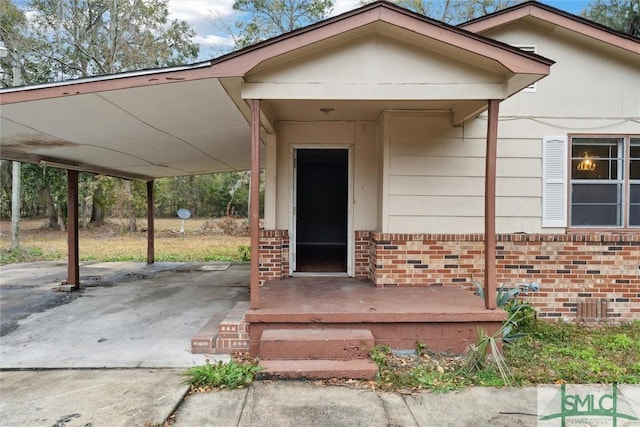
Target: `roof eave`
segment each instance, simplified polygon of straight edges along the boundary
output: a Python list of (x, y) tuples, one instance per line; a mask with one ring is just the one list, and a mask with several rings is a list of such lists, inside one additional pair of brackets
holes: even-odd
[(529, 1), (475, 19), (459, 25), (460, 28), (476, 33), (482, 33), (487, 31), (527, 17), (536, 18), (600, 41), (615, 47), (640, 55), (640, 40), (628, 34), (619, 32), (597, 23), (536, 1)]

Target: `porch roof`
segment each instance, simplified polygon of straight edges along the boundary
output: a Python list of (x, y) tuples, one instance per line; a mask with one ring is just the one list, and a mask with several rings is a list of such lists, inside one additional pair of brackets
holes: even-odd
[[(421, 110), (450, 110), (454, 122), (462, 122), (487, 108), (487, 99), (504, 99), (548, 74), (552, 61), (467, 31), (432, 20), (385, 2), (375, 2), (355, 10), (210, 61), (188, 66), (149, 70), (10, 89), (0, 91), (1, 158), (142, 180), (164, 177), (248, 169), (250, 165), (250, 109), (246, 100), (252, 98), (271, 99), (263, 104), (261, 123), (264, 132), (272, 133), (277, 120), (322, 120), (319, 109), (327, 98), (341, 105), (342, 116), (331, 119), (368, 120), (386, 109)], [(346, 42), (369, 34), (379, 35), (448, 58), (464, 66), (501, 77), (475, 96), (453, 96), (453, 92), (433, 91), (434, 95), (409, 96), (403, 91), (379, 90), (375, 82), (367, 87), (345, 91), (345, 85), (327, 91), (309, 84), (299, 85), (289, 92), (274, 91), (274, 86), (254, 78), (269, 70), (282, 69), (315, 53), (338, 49)]]

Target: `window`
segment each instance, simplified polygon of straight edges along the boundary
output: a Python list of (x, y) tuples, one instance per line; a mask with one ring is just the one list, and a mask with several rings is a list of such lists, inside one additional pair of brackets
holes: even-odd
[(570, 202), (571, 211), (570, 224), (574, 227), (640, 227), (640, 137), (617, 136), (613, 137), (571, 137)]
[(634, 227), (640, 226), (640, 137), (630, 137), (629, 174), (629, 226)]

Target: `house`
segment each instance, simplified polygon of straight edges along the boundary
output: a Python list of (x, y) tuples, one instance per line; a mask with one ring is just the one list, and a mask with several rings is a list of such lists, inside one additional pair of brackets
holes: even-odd
[[(259, 352), (267, 330), (367, 328), (375, 341), (410, 349), (418, 339), (437, 349), (462, 349), (474, 336), (477, 325), (494, 332), (506, 316), (495, 307), (495, 287), (536, 281), (541, 291), (525, 297), (537, 307), (540, 317), (595, 320), (639, 318), (640, 310), (640, 41), (551, 7), (530, 1), (455, 27), (426, 18), (385, 2), (377, 2), (224, 56), (192, 66), (136, 72), (2, 91), (2, 158), (56, 165), (69, 169), (71, 189), (77, 169), (147, 181), (152, 205), (154, 179), (159, 177), (252, 168), (252, 199), (257, 200), (259, 166), (266, 170), (264, 229), (258, 230), (257, 203), (252, 204), (252, 253), (251, 308), (246, 316), (251, 337), (243, 335), (244, 320), (240, 314), (225, 345), (244, 347), (249, 339), (252, 351)], [(484, 283), (485, 303), (468, 292), (472, 279)], [(150, 231), (149, 260), (153, 261), (153, 239)], [(298, 346), (308, 345), (298, 334)]]

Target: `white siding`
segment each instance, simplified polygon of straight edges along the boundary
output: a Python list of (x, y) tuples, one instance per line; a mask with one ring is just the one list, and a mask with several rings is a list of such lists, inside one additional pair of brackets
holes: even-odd
[[(467, 137), (463, 127), (452, 127), (448, 116), (410, 113), (405, 114), (397, 113), (391, 115), (388, 136), (389, 151), (388, 184), (386, 201), (389, 218), (387, 232), (479, 233), (483, 231), (484, 206), (485, 136)], [(531, 231), (540, 228), (541, 176), (541, 146), (539, 140), (500, 140), (498, 146), (496, 202), (497, 228), (499, 232)]]

